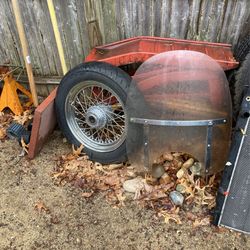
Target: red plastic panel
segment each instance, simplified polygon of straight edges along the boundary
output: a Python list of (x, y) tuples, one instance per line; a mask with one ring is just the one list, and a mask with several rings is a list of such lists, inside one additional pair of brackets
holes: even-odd
[(56, 94), (57, 88), (50, 93), (50, 94), (37, 108), (35, 111), (33, 122), (31, 137), (29, 146), (28, 155), (29, 158), (32, 159), (38, 154), (46, 140), (53, 131), (56, 125), (56, 117), (54, 107), (54, 102)]

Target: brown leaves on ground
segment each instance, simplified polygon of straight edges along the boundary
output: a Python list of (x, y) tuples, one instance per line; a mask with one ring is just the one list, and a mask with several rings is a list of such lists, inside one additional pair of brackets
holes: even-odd
[(12, 121), (13, 120), (13, 116), (12, 115), (7, 113), (5, 114), (4, 112), (0, 112), (0, 140), (5, 139), (6, 137), (6, 131), (8, 127)]
[[(142, 185), (138, 185), (138, 190), (136, 190), (134, 198), (138, 204), (146, 208), (154, 210), (158, 216), (164, 218), (165, 223), (173, 222), (180, 224), (185, 220), (191, 221), (194, 227), (209, 225), (210, 219), (207, 215), (210, 209), (215, 206), (215, 197), (218, 184), (218, 179), (215, 175), (210, 177), (207, 184), (205, 179), (192, 173), (189, 168), (194, 161), (189, 155), (180, 153), (167, 153), (157, 159), (157, 163), (163, 165), (166, 173), (161, 177), (157, 179), (148, 174), (140, 177)], [(63, 185), (70, 183), (74, 186), (83, 190), (82, 197), (87, 199), (99, 192), (104, 192), (107, 201), (115, 207), (123, 206), (129, 197), (123, 189), (123, 184), (126, 180), (135, 178), (138, 174), (134, 168), (125, 164), (118, 164), (104, 165), (90, 161), (86, 155), (82, 153), (83, 145), (77, 149), (73, 148), (73, 152), (69, 154), (61, 156), (57, 162), (57, 166), (52, 176), (56, 184)], [(176, 207), (171, 201), (169, 197), (169, 193), (177, 188), (178, 184), (182, 188), (181, 192), (185, 200), (183, 207)], [(183, 170), (181, 174), (179, 170)]]
[(34, 207), (39, 213), (44, 212), (49, 213), (50, 211), (49, 210), (45, 205), (43, 201), (39, 200), (35, 203)]
[(199, 218), (195, 219), (194, 223), (193, 221), (193, 226), (194, 228), (202, 226), (206, 226), (210, 225), (211, 219), (208, 215), (207, 217), (203, 218)]
[(15, 122), (20, 124), (23, 125), (30, 120), (34, 119), (33, 118), (32, 110), (30, 109), (25, 111), (24, 110), (23, 114), (19, 115), (14, 115), (13, 119)]
[(164, 210), (161, 211), (157, 214), (160, 216), (164, 218), (165, 223), (169, 224), (171, 220), (172, 221), (176, 223), (177, 224), (182, 224), (181, 219), (179, 213), (180, 208), (178, 207), (174, 207), (168, 211)]
[(82, 144), (80, 147), (79, 147), (75, 149), (74, 145), (72, 145), (72, 152), (73, 156), (77, 157), (80, 156), (84, 147)]
[(27, 144), (25, 143), (23, 138), (21, 138), (21, 144), (22, 148), (25, 153), (28, 153), (29, 144)]
[(52, 175), (53, 178), (56, 184), (60, 185), (64, 185), (69, 182), (73, 184), (74, 186), (83, 189), (82, 197), (87, 198), (92, 196), (98, 192), (104, 192), (109, 191), (106, 195), (107, 200), (111, 202), (115, 205), (123, 205), (124, 198), (120, 192), (122, 188), (122, 184), (126, 177), (126, 165), (123, 169), (121, 166), (117, 167), (112, 163), (112, 170), (109, 169), (109, 166), (104, 166), (98, 163), (94, 163), (88, 159), (86, 155), (82, 154), (82, 145), (80, 148), (76, 149), (73, 148), (73, 152), (67, 155), (63, 155), (58, 161), (56, 171)]
[(0, 140), (4, 139), (6, 136), (6, 129), (1, 127), (0, 128)]

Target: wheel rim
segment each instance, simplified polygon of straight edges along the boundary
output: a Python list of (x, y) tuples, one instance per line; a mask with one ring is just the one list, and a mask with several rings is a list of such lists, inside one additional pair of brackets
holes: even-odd
[(89, 81), (85, 82), (82, 82), (73, 87), (67, 95), (65, 104), (66, 120), (69, 127), (74, 136), (78, 141), (89, 149), (99, 152), (108, 152), (113, 151), (119, 147), (124, 142), (126, 135), (126, 117), (125, 106), (118, 95), (110, 88), (103, 84), (95, 81)]

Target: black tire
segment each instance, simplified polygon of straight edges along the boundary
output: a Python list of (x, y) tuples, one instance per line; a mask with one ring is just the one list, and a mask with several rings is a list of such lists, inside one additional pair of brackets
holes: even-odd
[(236, 69), (232, 70), (227, 73), (227, 77), (229, 82), (230, 90), (232, 98), (233, 110), (233, 119), (235, 124), (236, 122), (241, 104), (245, 86), (249, 86), (249, 82), (250, 80), (248, 71), (250, 64), (249, 51), (250, 53), (250, 36), (246, 36), (240, 41), (235, 49), (235, 51), (234, 55), (236, 59), (240, 64), (240, 67)]
[(248, 53), (245, 58), (245, 59), (240, 66), (240, 67), (237, 71), (235, 78), (234, 93), (233, 101), (234, 105), (234, 116), (236, 116), (237, 117), (239, 112), (243, 96), (245, 91), (250, 85), (250, 53)]
[[(94, 81), (100, 83), (110, 89), (120, 98), (121, 102), (125, 105), (127, 96), (127, 92), (131, 81), (131, 77), (125, 72), (117, 67), (111, 65), (103, 62), (86, 62), (88, 63), (83, 63), (77, 66), (73, 69), (68, 72), (63, 78), (58, 88), (56, 99), (55, 101), (57, 118), (59, 126), (67, 140), (78, 147), (81, 143), (71, 130), (68, 125), (66, 117), (66, 99), (68, 95), (72, 88), (80, 84), (81, 86), (89, 81)], [(122, 162), (126, 161), (127, 157), (126, 150), (126, 142), (125, 139), (119, 147), (112, 151), (101, 152), (98, 150), (91, 149), (87, 147), (84, 147), (84, 150), (88, 155), (90, 159), (104, 164)]]
[(238, 44), (238, 45), (235, 50), (235, 56), (236, 60), (240, 62), (240, 63), (244, 61), (246, 57), (246, 56), (250, 51), (250, 36), (247, 36), (243, 38)]

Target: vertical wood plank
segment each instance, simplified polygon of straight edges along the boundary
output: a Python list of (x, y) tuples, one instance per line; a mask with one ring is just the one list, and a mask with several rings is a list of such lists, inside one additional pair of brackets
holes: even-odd
[(118, 36), (116, 27), (117, 27), (116, 19), (115, 6), (115, 0), (102, 0), (103, 19), (103, 32), (105, 35), (105, 43), (108, 43), (119, 40), (119, 36)]
[[(0, 26), (1, 32), (1, 39), (2, 41), (0, 45), (3, 48), (0, 50), (4, 51), (3, 55), (0, 55), (0, 59), (1, 59), (0, 63), (4, 63), (9, 62), (16, 65), (20, 65), (20, 64), (24, 65), (24, 63), (22, 59), (22, 54), (21, 47), (17, 31), (14, 20), (13, 15), (12, 7), (10, 1), (0, 1), (0, 7), (2, 11), (0, 11), (1, 22)], [(6, 13), (10, 13), (7, 16)]]
[(82, 54), (80, 56), (81, 63), (88, 54), (90, 50), (89, 37), (87, 34), (88, 34), (86, 18), (85, 17), (85, 9), (84, 2), (82, 1), (76, 1), (77, 20), (77, 24), (79, 36), (79, 41), (80, 45), (79, 45), (82, 52), (81, 52)]
[[(57, 74), (61, 75), (63, 74), (60, 61), (55, 39), (51, 22), (47, 20), (49, 19), (50, 20), (48, 7), (47, 5), (47, 1), (35, 1), (34, 4), (34, 10), (36, 13), (35, 18), (36, 16), (37, 22), (38, 31), (40, 34), (42, 42), (44, 45), (44, 57), (47, 57), (48, 59), (49, 72), (47, 72), (47, 75), (57, 75)], [(44, 17), (48, 17), (49, 18), (44, 18)]]
[(185, 38), (187, 33), (187, 29), (189, 20), (189, 5), (188, 1), (184, 1), (174, 0), (172, 2), (172, 10), (170, 22), (171, 28), (170, 33), (170, 37), (183, 38)]
[(170, 26), (171, 14), (172, 4), (172, 0), (163, 0), (162, 3), (161, 23), (161, 31), (160, 35), (163, 37), (170, 37)]
[(87, 28), (89, 40), (90, 48), (94, 48), (94, 47), (102, 44), (103, 42), (103, 35), (100, 29), (100, 21), (98, 17), (97, 13), (100, 14), (100, 11), (97, 12), (95, 8), (94, 9), (96, 2), (93, 0), (86, 0), (85, 3), (85, 9), (84, 7), (85, 12), (85, 16), (87, 24)]

